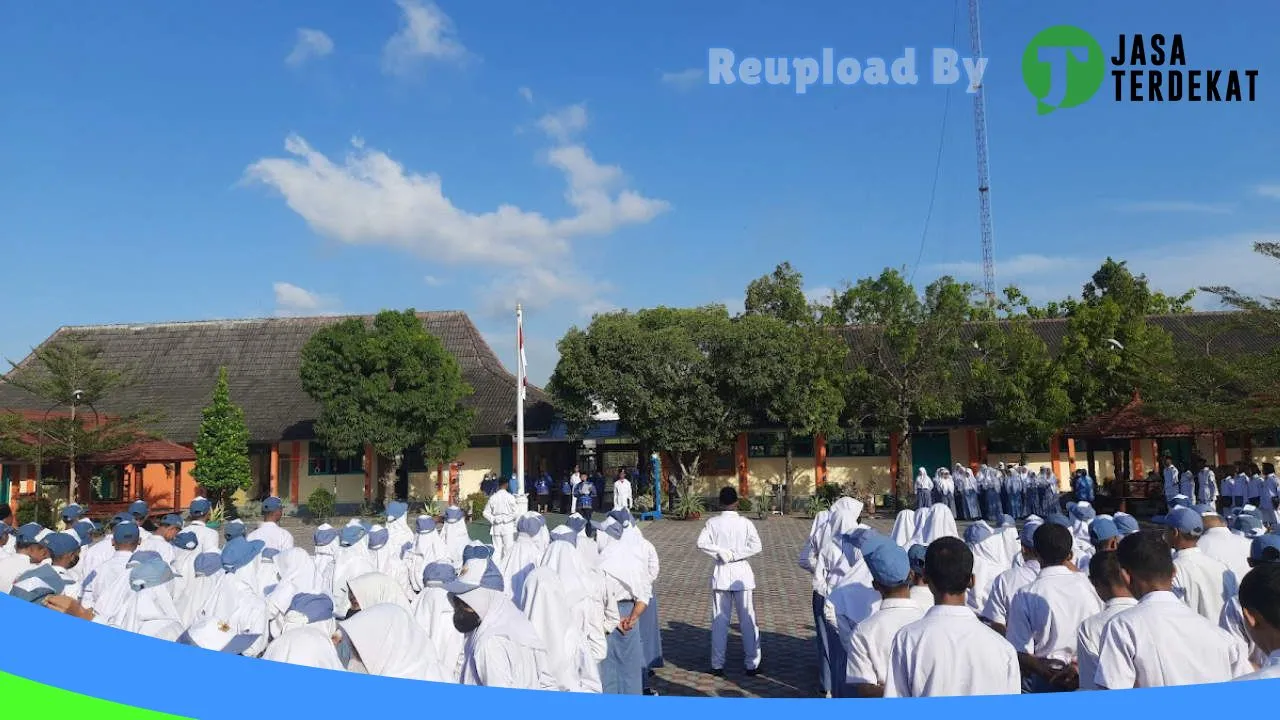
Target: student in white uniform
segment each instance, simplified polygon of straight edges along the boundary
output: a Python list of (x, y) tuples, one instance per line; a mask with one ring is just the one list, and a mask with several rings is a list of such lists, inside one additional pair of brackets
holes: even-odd
[(1088, 531), (1090, 546), (1088, 553), (1081, 558), (1076, 568), (1081, 572), (1087, 574), (1092, 556), (1101, 551), (1114, 551), (1118, 544), (1122, 535), (1113, 518), (1103, 515), (1097, 517), (1089, 524)]
[(207, 519), (212, 509), (210, 501), (202, 497), (197, 497), (192, 501), (188, 510), (188, 525), (187, 530), (195, 534), (198, 539), (199, 545), (196, 551), (196, 555), (208, 553), (220, 552), (221, 546), (221, 539), (217, 531), (207, 526)]
[(1280, 678), (1280, 564), (1270, 563), (1257, 566), (1248, 573), (1240, 584), (1239, 597), (1244, 625), (1251, 639), (1266, 655), (1266, 661), (1258, 671), (1240, 676), (1236, 680), (1252, 680)]
[(1043, 522), (1036, 520), (1030, 520), (1025, 523), (1019, 537), (1022, 562), (1001, 573), (994, 582), (981, 616), (991, 624), (993, 630), (1004, 635), (1008, 621), (1008, 612), (1012, 599), (1017, 592), (1035, 580), (1041, 568), (1034, 546), (1034, 537), (1036, 530), (1042, 526)]
[(146, 541), (152, 534), (146, 527), (149, 518), (150, 510), (149, 506), (144, 500), (136, 500), (129, 506), (129, 511), (134, 521), (138, 526), (141, 541)]
[(894, 543), (886, 542), (878, 545), (863, 559), (873, 579), (873, 587), (881, 596), (879, 607), (870, 617), (857, 626), (850, 638), (845, 681), (846, 686), (840, 697), (882, 697), (889, 672), (891, 648), (894, 637), (901, 628), (922, 618), (925, 610), (910, 598), (910, 566), (906, 551)]
[(262, 502), (263, 522), (251, 533), (246, 537), (250, 542), (257, 541), (262, 541), (266, 549), (270, 549), (282, 553), (294, 547), (294, 540), (291, 534), (278, 525), (283, 516), (283, 503), (279, 497), (269, 497)]
[(157, 553), (165, 563), (172, 565), (175, 559), (175, 554), (172, 541), (182, 529), (183, 522), (180, 516), (175, 514), (168, 514), (162, 518), (155, 532), (143, 540), (139, 549)]
[(1204, 532), (1197, 545), (1203, 553), (1227, 566), (1239, 581), (1249, 570), (1250, 539), (1232, 533), (1221, 516), (1208, 505), (1196, 507), (1201, 513)]
[(1113, 515), (1113, 520), (1122, 538), (1140, 531), (1140, 527), (1135, 517), (1126, 513), (1118, 512)]
[(1264, 474), (1259, 508), (1262, 514), (1262, 518), (1265, 524), (1274, 531), (1280, 524), (1280, 477), (1277, 477), (1274, 465), (1270, 463), (1263, 463), (1263, 470)]
[(501, 573), (489, 558), (475, 558), (465, 562), (456, 580), (444, 584), (453, 605), (453, 623), (456, 630), (466, 636), (459, 668), (459, 681), (466, 685), (534, 690), (559, 688), (548, 662), (545, 644), (538, 636), (533, 626), (504, 594)]
[(1003, 638), (982, 623), (966, 605), (967, 592), (973, 581), (973, 555), (958, 538), (943, 537), (929, 545), (925, 560), (925, 574), (936, 603), (921, 619), (905, 626), (897, 633), (891, 646), (890, 671), (886, 678), (884, 697), (910, 697), (1020, 694), (1018, 659), (1013, 647)]
[(50, 532), (36, 523), (29, 523), (19, 528), (16, 534), (16, 548), (14, 554), (0, 559), (0, 593), (8, 593), (12, 588), (15, 581), (26, 572), (48, 560), (48, 548), (40, 541)]
[(1035, 531), (1033, 539), (1041, 570), (1036, 579), (1014, 595), (1010, 605), (1006, 637), (1018, 653), (1025, 691), (1031, 693), (1073, 691), (1079, 683), (1074, 666), (1078, 629), (1085, 618), (1103, 610), (1103, 604), (1087, 578), (1067, 565), (1072, 556), (1073, 538), (1070, 530), (1053, 523), (1047, 523)]
[(49, 563), (67, 585), (61, 590), (61, 594), (79, 601), (83, 594), (82, 586), (73, 570), (80, 558), (81, 545), (79, 537), (73, 532), (65, 531), (57, 533), (51, 533), (42, 541), (49, 554)]
[(140, 544), (140, 529), (136, 523), (129, 521), (122, 521), (116, 525), (112, 532), (113, 555), (103, 562), (85, 578), (83, 585), (84, 593), (82, 603), (86, 609), (94, 610), (97, 615), (109, 620), (114, 616), (124, 598), (113, 592), (114, 587), (127, 572), (127, 563)]
[[(743, 640), (744, 662), (747, 675), (756, 675), (761, 661), (759, 636), (752, 596), (755, 588), (754, 574), (747, 560), (761, 552), (762, 545), (754, 524), (737, 513), (739, 499), (736, 489), (724, 486), (718, 495), (722, 511), (719, 515), (708, 520), (697, 541), (697, 548), (716, 560), (711, 579), (712, 599), (711, 666), (713, 674), (723, 675), (728, 632), (732, 613), (737, 612)], [(832, 678), (833, 685), (838, 681)]]
[(619, 469), (618, 475), (613, 485), (613, 492), (614, 510), (626, 509), (630, 509), (632, 505), (632, 486), (623, 469)]
[(507, 489), (508, 481), (501, 481), (497, 491), (489, 497), (483, 510), (483, 517), (490, 523), (495, 564), (500, 568), (505, 561), (506, 556), (514, 542), (519, 514), (515, 498)]
[(1175, 569), (1169, 546), (1158, 532), (1143, 532), (1126, 537), (1118, 546), (1117, 555), (1126, 583), (1139, 604), (1116, 615), (1103, 628), (1095, 684), (1100, 690), (1174, 686), (1223, 682), (1251, 671), (1243, 643), (1198, 614), (1177, 598), (1172, 591)]
[(1171, 502), (1175, 495), (1179, 494), (1179, 471), (1174, 465), (1171, 457), (1165, 456), (1162, 461), (1162, 472), (1164, 496), (1166, 500), (1166, 508), (1170, 510), (1173, 506)]
[(924, 570), (927, 547), (921, 544), (915, 544), (910, 547), (907, 552), (911, 572), (909, 597), (920, 606), (922, 611), (926, 611), (934, 605), (934, 599), (933, 594), (928, 585)]
[[(1225, 607), (1218, 625), (1244, 643), (1248, 647), (1250, 662), (1255, 666), (1260, 667), (1266, 663), (1267, 653), (1262, 650), (1249, 634), (1245, 626), (1238, 593)], [(1248, 566), (1253, 569), (1263, 565), (1280, 564), (1280, 535), (1264, 534), (1251, 540)]]
[(1102, 631), (1108, 621), (1117, 614), (1138, 604), (1125, 582), (1115, 550), (1111, 549), (1097, 552), (1090, 563), (1089, 579), (1100, 598), (1105, 604), (1102, 611), (1087, 618), (1081, 623), (1077, 638), (1077, 659), (1080, 690), (1097, 690), (1095, 682)]
[(1175, 550), (1174, 563), (1176, 570), (1172, 588), (1173, 592), (1191, 608), (1211, 622), (1218, 623), (1224, 607), (1237, 592), (1237, 581), (1235, 576), (1226, 565), (1204, 553), (1197, 545), (1204, 532), (1201, 516), (1191, 508), (1177, 507), (1166, 518), (1167, 530), (1165, 536), (1167, 542)]

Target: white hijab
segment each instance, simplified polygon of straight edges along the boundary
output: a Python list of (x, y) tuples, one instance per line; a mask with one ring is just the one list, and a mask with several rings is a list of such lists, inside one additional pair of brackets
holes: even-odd
[(342, 622), (341, 626), (369, 674), (395, 678), (439, 682), (447, 680), (439, 665), (437, 651), (428, 635), (414, 620), (407, 608), (393, 604), (382, 604), (365, 609), (349, 619)]
[(927, 546), (929, 542), (927, 534), (935, 506), (927, 506), (919, 509), (915, 512), (915, 524), (910, 541), (910, 545), (914, 545), (918, 544)]
[(196, 576), (193, 566), (191, 573), (183, 587), (181, 593), (176, 596), (175, 601), (183, 627), (190, 627), (198, 619), (200, 611), (210, 599), (219, 586), (223, 572), (220, 568), (206, 576)]
[[(511, 548), (503, 559), (501, 569), (504, 581), (504, 588), (511, 598), (518, 603), (522, 595), (522, 587), (525, 579), (537, 564), (543, 553), (537, 540), (538, 528), (533, 528), (530, 516), (538, 517), (536, 513), (527, 513), (519, 519), (521, 528)], [(534, 530), (533, 534), (526, 533), (530, 529)], [(541, 528), (545, 530), (545, 524), (541, 524)]]
[(940, 503), (935, 503), (930, 510), (929, 516), (925, 522), (924, 537), (927, 542), (921, 543), (927, 545), (942, 537), (959, 537), (954, 515), (947, 505)]
[(502, 678), (510, 687), (524, 689), (561, 689), (550, 666), (546, 646), (530, 622), (503, 593), (480, 586), (458, 597), (481, 618), (481, 625), (468, 635), (464, 647), (460, 677), (463, 684), (479, 685), (487, 671), (483, 665), (488, 653), (485, 646), (495, 642), (503, 646), (510, 663), (497, 670), (511, 676)]
[(317, 572), (316, 563), (306, 551), (298, 547), (294, 547), (276, 556), (275, 561), (280, 574), (281, 582), (288, 582), (293, 588), (295, 593), (315, 594), (322, 591), (316, 582)]
[(288, 629), (269, 645), (262, 657), (266, 660), (327, 670), (346, 671), (339, 658), (332, 640), (332, 633), (326, 634), (324, 630), (316, 626), (305, 625)]
[(362, 611), (383, 604), (393, 604), (406, 610), (410, 607), (408, 599), (398, 584), (391, 577), (379, 572), (371, 572), (351, 579), (348, 583), (349, 591), (358, 603)]
[[(524, 582), (520, 604), (526, 616), (545, 645), (550, 669), (561, 687), (572, 692), (584, 691), (582, 674), (583, 668), (594, 668), (597, 664), (590, 656), (584, 641), (584, 618), (575, 611), (571, 621), (566, 622), (565, 609), (575, 607), (568, 597), (563, 584), (555, 572), (545, 566), (531, 571)], [(599, 687), (598, 670), (594, 675), (594, 686)]]
[[(457, 631), (453, 623), (453, 609), (448, 593), (439, 582), (424, 583), (423, 591), (413, 600), (411, 609), (414, 619), (425, 631), (437, 650), (440, 667), (449, 681), (458, 682), (458, 669), (466, 636)], [(446, 558), (439, 563), (452, 569), (452, 564)]]
[(924, 490), (932, 490), (934, 483), (928, 474), (925, 468), (921, 467), (918, 471), (915, 481), (915, 487), (917, 491)]
[(450, 559), (456, 567), (461, 567), (463, 550), (471, 540), (465, 518), (454, 521), (444, 520), (441, 524), (441, 531), (446, 549)]
[[(334, 590), (334, 578), (336, 557), (339, 546), (339, 539), (335, 536), (328, 544), (315, 546), (313, 560), (316, 576), (314, 585), (318, 588), (317, 592), (332, 594)], [(320, 525), (316, 530), (334, 530), (328, 523)]]
[(896, 517), (891, 533), (891, 538), (896, 544), (904, 549), (909, 549), (916, 526), (916, 514), (915, 510), (905, 509), (900, 511)]
[(172, 598), (170, 581), (158, 586), (134, 590), (125, 605), (120, 629), (130, 632), (168, 641), (177, 641), (184, 631), (181, 616)]
[(452, 562), (438, 525), (427, 531), (417, 533), (413, 547), (405, 558), (406, 569), (413, 590), (420, 593), (423, 589), (423, 574), (427, 566), (436, 562)]

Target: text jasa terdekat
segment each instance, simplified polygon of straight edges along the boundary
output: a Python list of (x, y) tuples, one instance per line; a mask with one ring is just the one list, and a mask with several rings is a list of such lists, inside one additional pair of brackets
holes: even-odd
[(1110, 59), (1115, 86), (1115, 101), (1140, 102), (1254, 102), (1258, 69), (1188, 69), (1182, 34), (1175, 34), (1169, 39), (1163, 34), (1122, 36), (1119, 36), (1117, 53)]

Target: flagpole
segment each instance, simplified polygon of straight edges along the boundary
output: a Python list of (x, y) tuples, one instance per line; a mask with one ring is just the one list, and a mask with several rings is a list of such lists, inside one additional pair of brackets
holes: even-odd
[(523, 336), (523, 313), (521, 304), (517, 304), (516, 311), (518, 343), (517, 369), (518, 367), (517, 388), (516, 439), (516, 494), (523, 502), (523, 510), (527, 511), (527, 498), (525, 494), (525, 443), (524, 422), (525, 418), (524, 405), (527, 381), (525, 363), (525, 354)]

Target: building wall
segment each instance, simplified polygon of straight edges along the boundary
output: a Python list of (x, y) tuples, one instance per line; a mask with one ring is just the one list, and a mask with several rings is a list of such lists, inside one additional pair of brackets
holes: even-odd
[[(310, 461), (309, 454), (310, 442), (298, 442), (298, 456), (291, 459), (298, 466), (299, 488), (299, 499), (303, 504), (314, 490), (321, 488), (333, 492), (335, 481), (337, 485), (337, 503), (360, 503), (364, 501), (365, 473), (355, 473), (335, 475), (313, 475), (309, 473)], [(287, 493), (291, 477), (278, 478), (280, 493)], [(291, 443), (281, 443), (281, 452), (287, 454), (292, 452)], [(380, 480), (375, 476), (372, 481), (376, 484)]]
[(868, 487), (873, 495), (878, 496), (891, 491), (891, 458), (887, 457), (842, 457), (828, 458), (826, 483), (834, 483), (840, 485), (850, 482), (856, 482), (863, 486)]
[[(480, 491), (482, 480), (486, 474), (497, 474), (501, 468), (501, 449), (497, 447), (466, 448), (456, 459), (462, 464), (459, 474), (459, 499), (463, 499), (469, 495)], [(448, 479), (449, 469), (447, 464), (444, 469), (444, 478), (445, 486), (442, 493), (437, 492), (438, 473), (436, 469), (424, 472), (409, 473), (410, 493), (414, 498), (443, 500), (448, 491)]]

